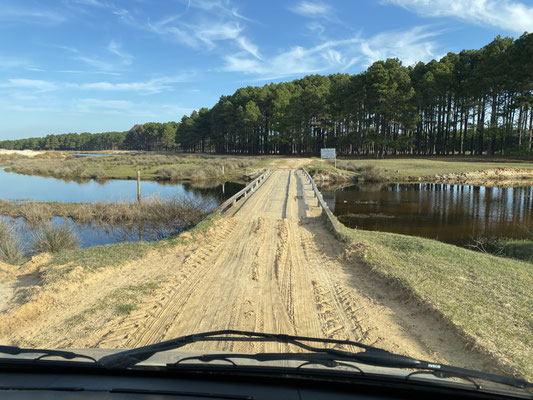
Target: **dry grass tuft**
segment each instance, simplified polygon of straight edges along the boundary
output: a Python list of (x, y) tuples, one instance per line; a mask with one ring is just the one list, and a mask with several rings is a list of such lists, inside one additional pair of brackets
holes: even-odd
[(15, 265), (19, 265), (23, 263), (26, 259), (22, 246), (17, 236), (15, 231), (4, 222), (0, 221), (0, 261), (8, 264)]
[(72, 229), (72, 228), (65, 224), (59, 225), (48, 224), (36, 230), (32, 244), (32, 248), (35, 253), (42, 253), (46, 252), (51, 253), (57, 253), (61, 251), (75, 249), (79, 247), (79, 239), (76, 234)]

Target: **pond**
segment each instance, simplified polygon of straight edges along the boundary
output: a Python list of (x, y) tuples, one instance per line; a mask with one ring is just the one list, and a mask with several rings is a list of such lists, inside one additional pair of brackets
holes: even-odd
[[(137, 181), (123, 180), (91, 181), (83, 182), (68, 181), (47, 177), (23, 175), (4, 171), (0, 168), (0, 199), (18, 202), (33, 200), (34, 201), (83, 202), (112, 201), (135, 201), (137, 197), (136, 190)], [(96, 245), (117, 243), (123, 241), (137, 241), (141, 238), (146, 241), (157, 240), (179, 232), (180, 227), (170, 230), (164, 227), (103, 226), (94, 224), (80, 224), (67, 219), (57, 217), (49, 221), (54, 224), (67, 224), (75, 231), (79, 238), (81, 247), (88, 247)], [(223, 184), (216, 182), (204, 182), (195, 185), (190, 183), (183, 184), (152, 181), (142, 181), (141, 185), (143, 197), (157, 195), (163, 198), (187, 198), (199, 202), (204, 201), (210, 209), (214, 209), (222, 202), (246, 186), (242, 183), (228, 182)], [(21, 218), (12, 219), (0, 215), (0, 219), (12, 225), (26, 248), (29, 248), (36, 227), (31, 227)]]
[[(137, 182), (133, 180), (92, 180), (81, 182), (69, 181), (48, 177), (29, 175), (24, 175), (6, 171), (0, 167), (0, 199), (15, 201), (33, 200), (38, 201), (78, 202), (117, 201), (132, 201), (137, 199)], [(142, 181), (141, 186), (142, 196), (158, 195), (162, 197), (183, 197), (194, 198), (206, 195), (228, 198), (245, 186), (234, 183), (228, 183), (223, 186), (218, 183), (205, 182), (200, 185), (206, 188), (195, 187), (190, 184), (179, 184), (166, 181)]]
[(390, 232), (436, 239), (443, 242), (459, 245), (470, 244), (474, 238), (483, 237), (500, 238), (504, 237), (517, 238), (530, 238), (533, 234), (533, 186), (507, 188), (442, 184), (358, 184), (334, 191), (322, 190), (324, 198), (330, 208), (343, 224), (352, 228)]

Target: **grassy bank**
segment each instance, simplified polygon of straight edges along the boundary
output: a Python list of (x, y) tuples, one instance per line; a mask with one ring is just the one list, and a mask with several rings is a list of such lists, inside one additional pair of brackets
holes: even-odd
[(530, 291), (533, 286), (533, 268), (530, 263), (481, 253), (432, 240), (388, 233), (357, 230), (343, 228), (343, 233), (353, 253), (363, 261), (372, 271), (392, 284), (399, 287), (429, 309), (435, 311), (456, 328), (459, 333), (478, 348), (489, 353), (506, 365), (529, 379), (533, 379), (533, 298)]
[(478, 184), (489, 183), (504, 183), (505, 181), (533, 183), (533, 162), (529, 161), (510, 160), (479, 158), (443, 158), (412, 158), (390, 159), (371, 159), (353, 160), (341, 159), (337, 160), (337, 170), (334, 169), (333, 161), (327, 160), (314, 159), (310, 166), (311, 171), (316, 175), (318, 180), (331, 181), (342, 181), (351, 177), (351, 181), (394, 182), (441, 182), (474, 183)]
[(239, 178), (265, 163), (260, 157), (234, 157), (199, 155), (144, 153), (124, 155), (99, 157), (83, 157), (77, 158), (65, 152), (48, 152), (31, 158), (18, 155), (0, 155), (0, 165), (5, 166), (7, 171), (30, 175), (48, 176), (65, 179), (79, 180), (90, 179), (137, 179), (137, 169), (141, 171), (142, 179), (177, 181), (185, 180), (198, 181), (213, 179), (221, 179), (230, 180)]

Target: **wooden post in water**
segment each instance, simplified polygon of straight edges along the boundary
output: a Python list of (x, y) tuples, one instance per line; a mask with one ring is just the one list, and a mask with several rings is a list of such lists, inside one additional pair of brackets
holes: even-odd
[(225, 175), (225, 168), (223, 164), (222, 167), (222, 174)]
[(141, 185), (140, 174), (140, 170), (137, 170), (137, 198), (139, 203), (141, 203)]

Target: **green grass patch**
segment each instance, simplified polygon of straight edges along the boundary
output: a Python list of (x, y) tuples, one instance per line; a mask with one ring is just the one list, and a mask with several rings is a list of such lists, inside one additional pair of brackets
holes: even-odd
[(343, 235), (358, 253), (363, 261), (378, 275), (400, 287), (420, 302), (435, 310), (456, 327), (467, 339), (513, 368), (528, 379), (533, 379), (533, 297), (530, 292), (533, 285), (533, 269), (531, 264), (520, 261), (477, 252), (432, 240), (389, 233), (366, 231), (343, 228)]
[(118, 315), (128, 315), (136, 309), (138, 307), (134, 304), (128, 303), (124, 304), (120, 304), (116, 305), (115, 309), (115, 313)]
[(317, 158), (312, 158), (311, 162), (309, 164), (308, 163), (306, 168), (309, 174), (312, 176), (320, 172), (330, 172), (335, 170), (334, 165), (324, 160)]
[(109, 310), (113, 310), (113, 315), (118, 316), (126, 316), (138, 308), (138, 305), (143, 297), (153, 294), (160, 285), (156, 282), (152, 281), (137, 285), (133, 285), (118, 289), (113, 291), (107, 295), (95, 305), (82, 313), (74, 315), (66, 320), (65, 323), (67, 327), (73, 327), (86, 321), (91, 316), (97, 313)]

